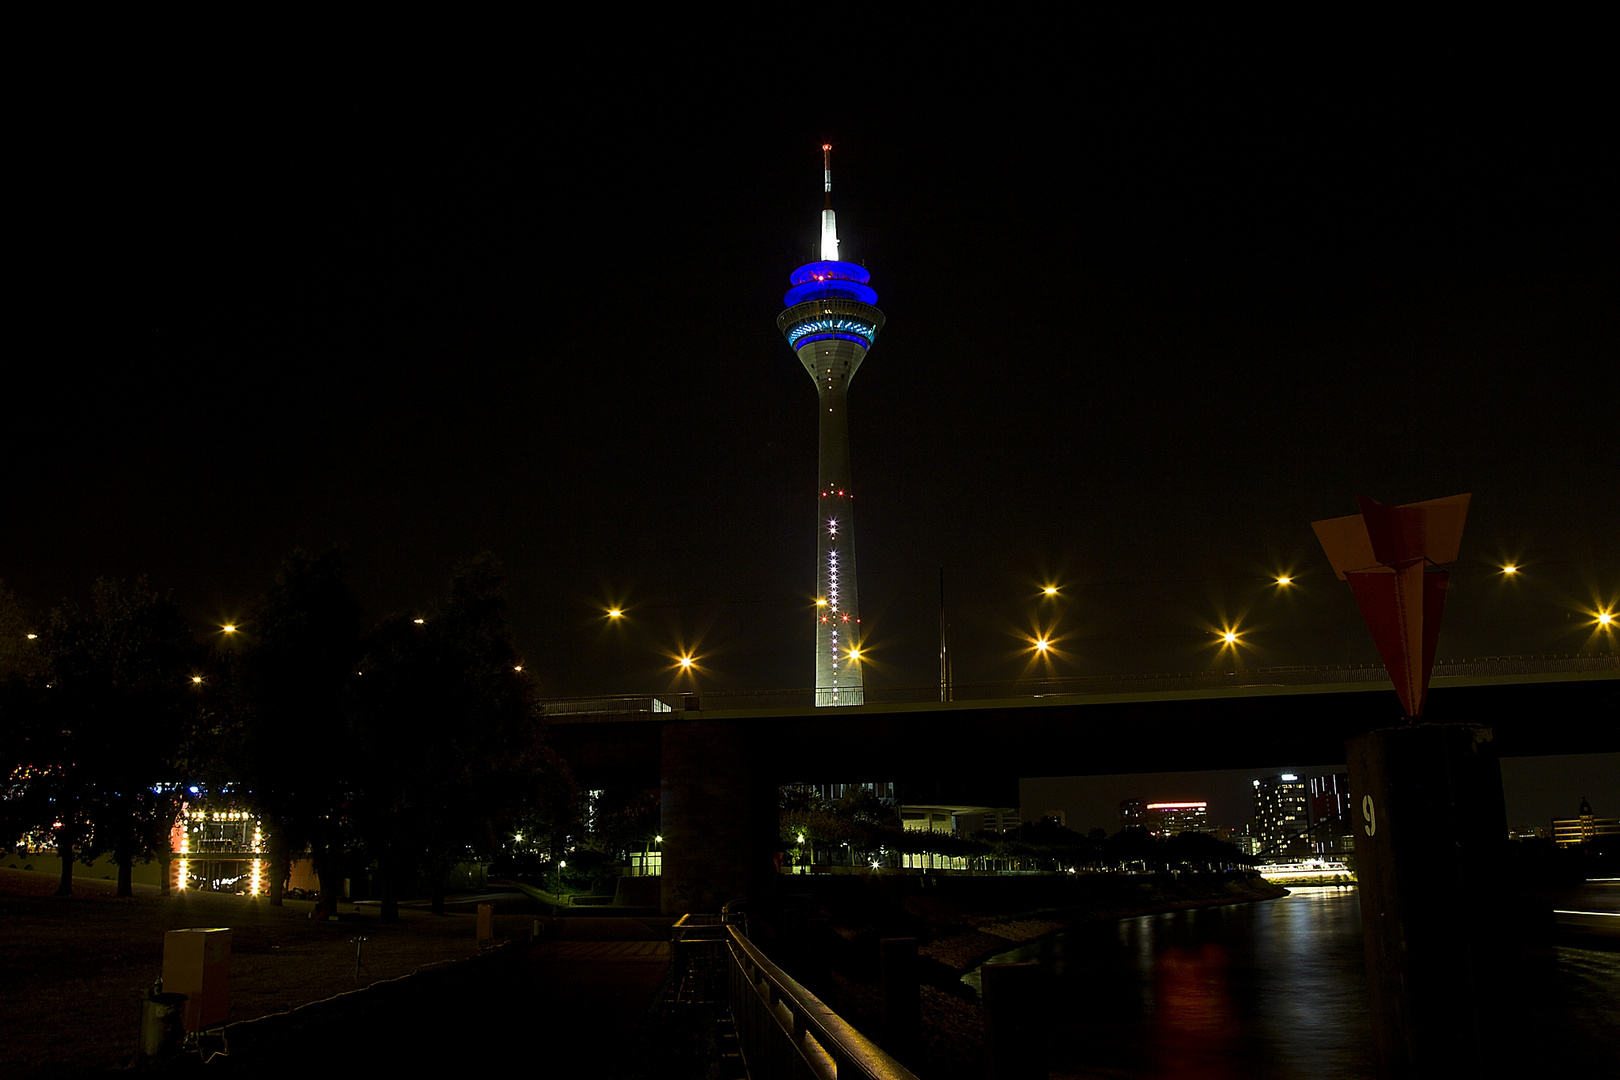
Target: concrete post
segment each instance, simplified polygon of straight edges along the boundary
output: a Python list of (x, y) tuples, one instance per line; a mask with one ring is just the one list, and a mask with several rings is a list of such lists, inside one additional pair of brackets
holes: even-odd
[(1356, 862), (1375, 1043), (1382, 1076), (1393, 1078), (1489, 1074), (1504, 1027), (1502, 983), (1512, 969), (1518, 929), (1509, 918), (1511, 881), (1504, 880), (1506, 829), (1499, 762), (1488, 727), (1458, 724), (1415, 724), (1358, 735), (1347, 744), (1355, 827)]
[(833, 934), (827, 917), (816, 916), (808, 919), (806, 925), (804, 960), (803, 959), (804, 976), (800, 981), (818, 995), (826, 991), (831, 963), (830, 955)]
[(891, 1055), (905, 1061), (915, 1052), (920, 1032), (920, 997), (917, 940), (913, 938), (885, 938), (880, 941), (880, 984), (886, 1049)]
[(981, 988), (988, 1078), (992, 1080), (1044, 1080), (1048, 1077), (1047, 1052), (1048, 1021), (1045, 997), (1045, 971), (1039, 964), (1031, 962), (987, 963), (981, 967)]
[(769, 782), (773, 772), (757, 767), (755, 741), (742, 723), (684, 718), (666, 723), (661, 732), (661, 820), (663, 833), (660, 908), (665, 915), (718, 912), (730, 901), (767, 898), (772, 882), (779, 818), (777, 789)]

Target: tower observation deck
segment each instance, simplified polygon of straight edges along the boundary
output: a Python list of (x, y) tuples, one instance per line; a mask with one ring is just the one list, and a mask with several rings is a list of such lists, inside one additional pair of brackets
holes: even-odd
[(821, 259), (794, 270), (777, 324), (817, 387), (820, 408), (817, 505), (815, 705), (843, 706), (864, 704), (864, 690), (860, 664), (860, 634), (854, 552), (854, 511), (847, 418), (847, 388), (885, 321), (864, 267), (839, 260), (835, 216), (831, 204), (830, 146), (823, 145), (825, 203), (821, 226)]

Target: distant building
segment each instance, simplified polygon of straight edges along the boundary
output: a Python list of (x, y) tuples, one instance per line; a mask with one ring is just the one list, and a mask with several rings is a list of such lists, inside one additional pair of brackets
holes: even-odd
[(1142, 798), (1129, 798), (1119, 802), (1119, 826), (1121, 830), (1134, 827), (1142, 827), (1146, 825), (1145, 815), (1146, 799)]
[(1055, 822), (1059, 827), (1066, 827), (1066, 812), (1061, 809), (1048, 809), (1043, 812), (1041, 819), (1043, 821)]
[(1218, 840), (1231, 843), (1239, 849), (1243, 854), (1251, 856), (1259, 855), (1259, 844), (1257, 838), (1251, 834), (1247, 825), (1239, 829), (1221, 828), (1216, 831), (1215, 835)]
[(868, 791), (881, 803), (886, 806), (897, 806), (898, 800), (894, 782), (864, 782), (862, 783), (809, 783), (793, 785), (813, 792), (823, 800), (830, 803), (836, 803), (862, 789)]
[(1337, 773), (1309, 778), (1308, 783), (1308, 805), (1310, 841), (1315, 854), (1325, 857), (1341, 857), (1354, 851), (1354, 834), (1348, 773)]
[(961, 834), (984, 832), (999, 834), (1016, 831), (1019, 823), (1019, 811), (1017, 807), (991, 807), (979, 805), (945, 804), (908, 804), (899, 807), (902, 825), (906, 830), (946, 832)]
[(1589, 802), (1583, 797), (1576, 817), (1569, 819), (1554, 819), (1551, 824), (1552, 839), (1558, 846), (1577, 846), (1590, 843), (1605, 837), (1620, 836), (1620, 819), (1595, 817)]
[(880, 804), (897, 812), (903, 829), (961, 834), (988, 832), (998, 834), (1016, 832), (1020, 822), (1020, 809), (1015, 805), (997, 805), (990, 800), (997, 794), (1016, 794), (1016, 788), (1002, 792), (1003, 784), (988, 789), (984, 784), (935, 786), (926, 790), (908, 790), (904, 796), (895, 782), (821, 783), (800, 782), (784, 786), (783, 793), (797, 792), (801, 795), (812, 795), (824, 803), (835, 804), (864, 790)]
[(1145, 805), (1145, 824), (1152, 836), (1169, 837), (1185, 832), (1211, 832), (1208, 821), (1207, 803), (1202, 801), (1186, 801), (1182, 802), (1156, 802)]
[(1313, 854), (1309, 838), (1309, 815), (1307, 783), (1296, 774), (1284, 773), (1253, 781), (1260, 856), (1294, 858)]
[(1340, 858), (1354, 851), (1354, 834), (1348, 773), (1325, 774), (1307, 778), (1291, 773), (1284, 773), (1253, 781), (1256, 801), (1256, 814), (1251, 832), (1256, 838), (1259, 856), (1291, 859), (1310, 858)]

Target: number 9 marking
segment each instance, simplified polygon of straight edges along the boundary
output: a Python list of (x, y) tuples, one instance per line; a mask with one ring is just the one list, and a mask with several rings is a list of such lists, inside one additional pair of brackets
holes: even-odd
[(1364, 818), (1364, 830), (1368, 836), (1373, 836), (1376, 831), (1376, 817), (1373, 799), (1370, 795), (1364, 795), (1362, 802), (1362, 810)]

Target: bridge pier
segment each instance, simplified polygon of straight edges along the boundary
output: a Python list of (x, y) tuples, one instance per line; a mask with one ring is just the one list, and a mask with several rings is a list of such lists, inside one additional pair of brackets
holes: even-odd
[(1491, 1073), (1507, 1024), (1501, 1014), (1502, 986), (1515, 966), (1519, 928), (1512, 922), (1511, 881), (1505, 875), (1506, 826), (1499, 760), (1489, 727), (1464, 724), (1415, 724), (1360, 734), (1347, 743), (1351, 790), (1355, 794), (1356, 857), (1374, 1036), (1382, 1076), (1394, 1078)]
[(744, 722), (686, 719), (664, 723), (661, 732), (661, 817), (663, 864), (660, 886), (660, 906), (664, 915), (719, 911), (728, 901), (767, 898), (775, 871), (773, 856), (778, 847), (779, 796), (773, 770), (763, 767), (764, 746)]

